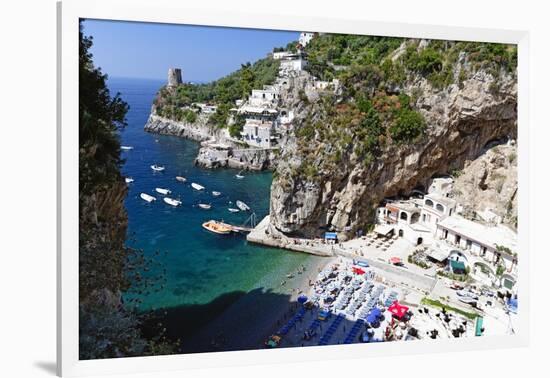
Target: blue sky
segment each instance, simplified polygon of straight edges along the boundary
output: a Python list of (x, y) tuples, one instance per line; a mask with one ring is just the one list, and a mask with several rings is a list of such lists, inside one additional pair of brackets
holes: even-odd
[(298, 39), (300, 32), (273, 31), (245, 29), (194, 26), (98, 20), (84, 20), (84, 34), (93, 36), (94, 40), (92, 52), (95, 65), (101, 67), (103, 72), (113, 77), (125, 77), (159, 79), (166, 79), (168, 67), (178, 67), (183, 70), (183, 81), (211, 81), (223, 76), (239, 68), (241, 63), (252, 62), (263, 57), (275, 47), (284, 46), (289, 42)]

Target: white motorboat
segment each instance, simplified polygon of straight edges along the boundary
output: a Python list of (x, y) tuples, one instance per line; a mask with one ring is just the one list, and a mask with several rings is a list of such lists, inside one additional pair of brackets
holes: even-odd
[(128, 184), (134, 182), (134, 179), (129, 177), (127, 177), (126, 179), (125, 177), (125, 182)]
[(131, 146), (121, 146), (120, 149), (123, 150), (127, 151), (132, 150), (135, 148)]
[(211, 209), (211, 206), (212, 205), (208, 204), (199, 203), (198, 206), (203, 209), (207, 210)]
[(165, 169), (165, 167), (164, 166), (160, 166), (156, 164), (152, 165), (151, 164), (151, 169), (154, 171), (161, 172), (159, 171), (164, 171)]
[(155, 187), (155, 191), (160, 194), (165, 195), (169, 194), (172, 192), (168, 189), (162, 188), (157, 187), (156, 189)]
[(201, 191), (199, 190), (204, 190), (205, 188), (205, 187), (199, 184), (195, 183), (191, 183), (191, 186), (195, 189)]
[(184, 177), (180, 176), (176, 176), (176, 180), (183, 183), (187, 181), (188, 180)]
[(236, 203), (237, 206), (240, 210), (245, 211), (249, 211), (250, 209), (250, 207), (245, 203), (239, 200), (237, 200)]
[(181, 201), (167, 197), (164, 197), (163, 199), (165, 203), (166, 203), (172, 206), (176, 207), (181, 205), (182, 203)]
[(243, 179), (245, 176), (241, 174), (243, 172), (241, 171), (234, 176), (238, 179)]
[(215, 196), (220, 196), (221, 194), (221, 192), (217, 191), (212, 191), (212, 195)]
[(142, 199), (149, 203), (156, 200), (156, 198), (150, 195), (145, 193), (141, 193), (140, 196)]
[(234, 208), (228, 208), (228, 212), (229, 211), (233, 213), (239, 212), (241, 210)]

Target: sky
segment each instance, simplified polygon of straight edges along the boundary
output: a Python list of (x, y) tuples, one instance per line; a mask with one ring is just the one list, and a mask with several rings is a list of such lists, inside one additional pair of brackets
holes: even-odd
[(252, 62), (264, 57), (275, 47), (283, 46), (299, 37), (298, 32), (179, 25), (167, 24), (98, 20), (87, 19), (83, 22), (84, 34), (93, 37), (92, 51), (94, 64), (111, 77), (120, 77), (158, 79), (166, 80), (168, 67), (182, 68), (183, 81), (205, 82), (217, 79), (230, 73), (239, 68), (241, 63)]

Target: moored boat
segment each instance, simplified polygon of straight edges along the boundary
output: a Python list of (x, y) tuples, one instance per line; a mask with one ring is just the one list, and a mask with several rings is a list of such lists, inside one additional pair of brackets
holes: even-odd
[(240, 210), (245, 211), (249, 211), (250, 209), (250, 207), (245, 203), (239, 200), (237, 200), (236, 203), (237, 206)]
[(176, 180), (183, 183), (187, 181), (188, 180), (184, 177), (180, 176), (176, 176)]
[(172, 192), (168, 189), (162, 188), (157, 187), (156, 189), (155, 187), (155, 191), (158, 193), (165, 195), (169, 194)]
[(129, 151), (127, 150), (132, 150), (135, 148), (131, 146), (121, 146), (120, 149), (122, 150)]
[(228, 234), (231, 232), (231, 228), (224, 224), (220, 222), (214, 220), (210, 220), (202, 224), (202, 227), (211, 232), (219, 234)]
[(156, 200), (156, 198), (150, 195), (145, 193), (141, 193), (139, 197), (149, 203)]
[(215, 196), (220, 196), (221, 194), (221, 192), (217, 191), (212, 191), (212, 195)]
[(233, 213), (239, 212), (241, 210), (234, 208), (228, 208), (228, 212), (229, 211)]
[(158, 172), (166, 170), (164, 166), (160, 166), (156, 164), (152, 164), (154, 165), (151, 165), (151, 169), (154, 171), (158, 171)]
[(243, 172), (241, 171), (240, 171), (234, 176), (238, 179), (243, 179), (245, 176), (241, 174)]
[(165, 203), (166, 203), (172, 206), (176, 207), (182, 204), (182, 202), (178, 200), (172, 198), (166, 197), (163, 198), (163, 199)]
[(195, 183), (191, 183), (191, 186), (195, 189), (201, 191), (199, 190), (204, 190), (205, 188), (205, 187), (199, 184)]
[(208, 204), (199, 203), (198, 206), (203, 209), (207, 210), (211, 209), (211, 206), (212, 205)]
[(126, 179), (125, 177), (125, 182), (128, 184), (134, 182), (134, 179), (129, 177), (127, 177)]

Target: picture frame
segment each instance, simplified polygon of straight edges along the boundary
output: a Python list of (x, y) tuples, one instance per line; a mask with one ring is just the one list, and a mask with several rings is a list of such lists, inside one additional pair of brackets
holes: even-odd
[[(385, 23), (331, 18), (327, 19), (256, 13), (242, 11), (224, 12), (191, 8), (173, 1), (122, 0), (110, 3), (90, 0), (76, 2), (60, 2), (57, 9), (58, 19), (58, 110), (58, 156), (58, 215), (57, 287), (58, 293), (57, 339), (58, 375), (73, 376), (183, 370), (210, 367), (243, 366), (253, 364), (288, 363), (334, 359), (346, 359), (419, 353), (455, 352), (471, 350), (520, 347), (528, 345), (529, 325), (529, 218), (529, 121), (528, 117), (529, 97), (529, 34), (524, 31), (481, 29), (428, 25)], [(518, 325), (513, 336), (496, 336), (468, 339), (439, 340), (432, 342), (358, 344), (300, 348), (141, 357), (81, 361), (78, 356), (79, 319), (78, 306), (79, 191), (78, 142), (78, 105), (78, 42), (79, 20), (84, 18), (144, 22), (279, 30), (312, 30), (325, 32), (400, 37), (508, 43), (518, 45), (518, 141), (518, 216), (521, 220), (518, 226), (518, 246), (523, 253), (518, 265), (518, 276), (521, 284), (517, 290), (522, 299)]]

